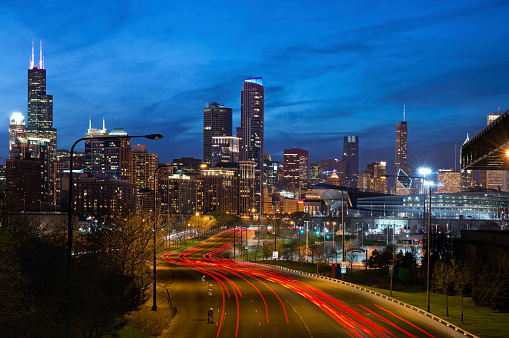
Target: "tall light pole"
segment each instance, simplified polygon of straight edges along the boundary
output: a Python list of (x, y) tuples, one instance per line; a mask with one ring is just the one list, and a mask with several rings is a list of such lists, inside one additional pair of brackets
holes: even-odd
[(430, 312), (430, 283), (431, 279), (430, 266), (430, 255), (431, 229), (431, 185), (428, 185), (429, 194), (428, 205), (428, 225), (427, 234), (428, 238), (427, 243), (427, 312)]
[(308, 227), (309, 225), (309, 221), (304, 221), (306, 224), (306, 251), (305, 249), (306, 263), (308, 260), (308, 239), (309, 231)]
[(154, 170), (154, 212), (153, 235), (153, 303), (152, 310), (157, 312), (156, 293), (156, 233), (157, 213), (157, 192), (158, 188), (157, 179), (157, 173), (160, 168), (166, 167), (166, 164), (161, 164)]
[(342, 261), (345, 262), (346, 262), (346, 253), (344, 249), (345, 247), (345, 233), (344, 214), (344, 199), (343, 195), (344, 193), (342, 189), (341, 191), (341, 197), (342, 203), (341, 201), (341, 206), (342, 212), (341, 210), (342, 230)]
[[(430, 294), (431, 290), (430, 289), (431, 284), (430, 263), (430, 252), (431, 230), (431, 180), (426, 176), (431, 174), (431, 170), (426, 168), (427, 169), (419, 169), (419, 174), (423, 175), (423, 177), (416, 177), (406, 176), (409, 178), (413, 178), (422, 179), (427, 182), (428, 188), (428, 215), (427, 238), (427, 247), (426, 251), (427, 265), (427, 282), (426, 280), (427, 288), (427, 312), (430, 312)], [(394, 177), (394, 175), (383, 175), (380, 177), (385, 178), (390, 177)], [(425, 202), (422, 203), (425, 205)]]
[(427, 175), (431, 174), (431, 170), (428, 168), (419, 168), (419, 173), (425, 177), (423, 177), (428, 183), (428, 190), (429, 194), (428, 205), (428, 216), (427, 239), (427, 247), (426, 251), (427, 251), (426, 255), (427, 259), (427, 312), (430, 312), (430, 287), (431, 281), (430, 264), (431, 266), (430, 257), (430, 253), (431, 231), (431, 186), (430, 182), (427, 178)]
[(159, 140), (164, 137), (160, 134), (149, 134), (147, 135), (139, 135), (135, 136), (127, 135), (110, 136), (81, 138), (75, 141), (71, 148), (70, 157), (70, 173), (69, 180), (68, 215), (68, 227), (67, 250), (67, 260), (66, 283), (66, 336), (70, 338), (70, 299), (71, 275), (72, 241), (73, 243), (72, 230), (73, 197), (73, 155), (75, 146), (80, 142), (84, 140), (94, 140), (92, 139), (109, 140), (123, 138), (145, 138), (153, 140)]

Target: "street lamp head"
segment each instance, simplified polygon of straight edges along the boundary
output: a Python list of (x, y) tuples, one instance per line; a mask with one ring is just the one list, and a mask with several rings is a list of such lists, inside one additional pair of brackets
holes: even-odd
[(425, 176), (431, 174), (431, 169), (427, 168), (421, 168), (418, 170), (419, 174), (420, 174)]
[(163, 138), (163, 135), (159, 134), (150, 134), (143, 136), (148, 139), (155, 140), (159, 140)]

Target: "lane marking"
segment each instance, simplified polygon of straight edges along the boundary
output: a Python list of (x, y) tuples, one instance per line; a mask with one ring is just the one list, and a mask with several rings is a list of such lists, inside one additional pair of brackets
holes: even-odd
[(290, 302), (287, 301), (287, 302), (297, 315), (306, 329), (309, 335), (309, 337), (313, 338), (313, 336), (309, 328), (300, 315)]

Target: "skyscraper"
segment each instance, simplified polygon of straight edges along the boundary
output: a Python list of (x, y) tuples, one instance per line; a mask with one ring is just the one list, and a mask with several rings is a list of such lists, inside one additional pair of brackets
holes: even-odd
[(232, 136), (232, 108), (224, 108), (224, 104), (213, 102), (207, 104), (207, 106), (204, 110), (203, 142), (203, 163), (212, 164), (212, 137), (225, 137)]
[[(308, 185), (308, 151), (303, 149), (297, 148), (291, 149), (284, 149), (284, 162), (283, 167), (284, 173), (285, 187), (291, 189), (301, 189), (301, 192), (305, 192)], [(300, 199), (300, 196), (297, 197)]]
[(461, 180), (462, 176), (460, 172), (455, 172), (451, 167), (446, 169), (439, 169), (437, 176), (437, 193), (457, 193), (461, 192)]
[[(129, 181), (130, 183), (134, 183), (132, 165), (132, 151), (130, 139), (123, 136), (129, 135), (123, 129), (119, 128), (115, 128), (108, 134), (97, 133), (93, 138), (85, 140), (85, 171), (92, 174), (105, 174), (110, 177)], [(104, 137), (121, 136), (116, 139), (101, 140), (102, 134)], [(91, 134), (90, 131), (86, 134)]]
[(342, 159), (346, 164), (346, 187), (357, 188), (358, 175), (359, 157), (359, 143), (358, 136), (345, 136), (343, 144), (343, 155)]
[[(26, 134), (31, 144), (44, 143), (48, 143), (51, 153), (51, 158), (54, 158), (57, 144), (57, 132), (53, 125), (53, 96), (46, 94), (46, 69), (44, 69), (44, 58), (42, 54), (42, 41), (40, 47), (40, 56), (39, 65), (35, 67), (34, 54), (34, 47), (32, 41), (32, 54), (28, 71), (28, 121), (26, 130)], [(33, 156), (40, 157), (34, 152)]]
[(261, 77), (246, 79), (243, 84), (243, 89), (241, 92), (241, 126), (238, 130), (240, 139), (240, 146), (239, 161), (255, 161), (255, 208), (261, 216), (263, 213), (263, 165), (264, 143), (264, 89)]
[(236, 163), (238, 162), (239, 152), (239, 138), (232, 136), (213, 136), (212, 139), (212, 150), (211, 165), (215, 166), (219, 163), (226, 163), (224, 162)]
[(338, 177), (340, 186), (346, 186), (346, 163), (335, 158), (330, 158), (326, 160), (320, 160), (319, 167), (320, 182), (322, 183), (327, 181), (330, 176), (335, 172)]
[(25, 120), (23, 114), (19, 113), (20, 112), (16, 112), (11, 115), (9, 123), (9, 150), (12, 150), (12, 147), (22, 139), (25, 139), (26, 133)]
[[(400, 169), (406, 173), (406, 174), (410, 175), (410, 168), (407, 164), (407, 133), (408, 135), (407, 123), (405, 120), (405, 108), (404, 113), (403, 120), (400, 124), (396, 124), (395, 149), (395, 176), (397, 177), (400, 171)], [(410, 194), (410, 191), (405, 188), (402, 184), (395, 180), (395, 195), (405, 195)]]

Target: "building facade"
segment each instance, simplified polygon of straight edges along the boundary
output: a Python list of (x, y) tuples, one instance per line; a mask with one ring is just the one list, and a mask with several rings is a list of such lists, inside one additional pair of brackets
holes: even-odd
[(146, 188), (150, 189), (154, 189), (155, 185), (155, 172), (158, 167), (158, 153), (148, 153), (148, 149), (147, 145), (133, 145), (132, 155), (133, 169), (133, 181), (137, 186), (139, 190)]
[(343, 143), (343, 155), (342, 159), (346, 164), (346, 172), (345, 176), (346, 182), (346, 186), (349, 187), (356, 188), (358, 179), (359, 157), (359, 141), (358, 136), (345, 136)]
[(339, 185), (344, 186), (346, 185), (346, 162), (340, 160), (336, 158), (331, 158), (324, 160), (320, 160), (319, 170), (320, 174), (320, 179), (319, 183), (314, 183), (317, 184), (326, 182), (333, 173), (337, 173), (336, 174), (339, 180)]
[[(410, 167), (408, 166), (407, 159), (408, 129), (407, 122), (403, 119), (400, 124), (396, 124), (395, 149), (395, 175), (397, 178), (400, 173), (400, 170), (410, 176)], [(394, 191), (396, 195), (407, 195), (412, 193), (404, 187), (396, 178), (395, 180), (395, 191)]]
[(161, 199), (161, 214), (178, 214), (193, 215), (197, 210), (197, 180), (190, 177), (191, 176), (174, 174), (165, 177), (159, 180), (158, 187), (158, 194)]
[[(129, 137), (124, 137), (128, 134), (122, 129), (118, 128), (113, 130), (108, 134), (100, 134), (96, 135), (92, 138), (85, 140), (85, 171), (92, 174), (105, 174), (110, 177), (129, 181), (130, 183), (134, 183), (133, 176), (131, 141)], [(113, 138), (115, 136), (122, 136), (117, 139)], [(101, 139), (108, 136), (108, 139)]]
[(283, 165), (285, 184), (285, 188), (292, 190), (297, 189), (301, 189), (301, 191), (305, 191), (308, 186), (308, 151), (303, 149), (297, 148), (293, 148), (291, 149), (284, 149), (284, 161)]
[(255, 205), (256, 211), (259, 215), (263, 215), (263, 182), (264, 130), (264, 89), (261, 76), (256, 78), (249, 78), (244, 81), (241, 93), (241, 126), (238, 130), (240, 139), (240, 148), (239, 161), (254, 161), (256, 165), (255, 168)]
[(462, 191), (461, 186), (461, 173), (456, 172), (452, 169), (439, 169), (437, 176), (437, 193), (457, 193)]
[(26, 129), (24, 115), (18, 112), (16, 112), (11, 115), (9, 123), (9, 151), (11, 151), (13, 146), (18, 143), (22, 140), (26, 139)]
[(197, 176), (198, 183), (197, 204), (197, 209), (204, 214), (208, 214), (217, 211), (222, 211), (233, 214), (238, 214), (239, 196), (238, 168), (226, 168), (217, 167), (213, 168), (202, 169), (201, 174)]
[(107, 175), (103, 175), (97, 174), (93, 176), (89, 174), (82, 174), (74, 180), (73, 197), (73, 203), (74, 213), (81, 218), (93, 217), (99, 220), (124, 214), (125, 215), (136, 210), (137, 206), (137, 189), (136, 185), (126, 180), (112, 178)]
[(212, 139), (212, 158), (210, 163), (212, 167), (216, 166), (219, 163), (237, 163), (239, 160), (239, 138), (232, 136), (213, 136)]
[[(44, 69), (44, 61), (42, 53), (42, 43), (41, 41), (39, 66), (35, 66), (34, 55), (34, 47), (32, 44), (32, 56), (30, 62), (30, 66), (28, 70), (28, 115), (26, 131), (27, 137), (34, 139), (34, 142), (39, 139), (47, 140), (48, 146), (52, 148), (52, 154), (56, 150), (57, 144), (57, 132), (53, 125), (53, 96), (46, 93), (46, 69)], [(33, 154), (32, 157), (38, 157), (37, 154)]]
[(208, 103), (204, 111), (203, 140), (203, 163), (212, 164), (212, 157), (213, 137), (227, 137), (232, 136), (232, 108), (224, 108), (224, 104), (213, 102)]

